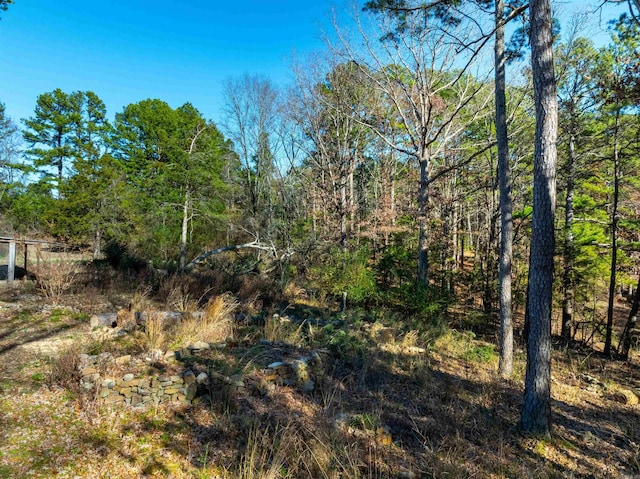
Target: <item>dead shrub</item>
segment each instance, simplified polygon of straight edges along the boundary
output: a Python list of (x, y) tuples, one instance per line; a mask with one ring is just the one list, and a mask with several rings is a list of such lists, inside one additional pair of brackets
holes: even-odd
[(79, 389), (79, 384), (80, 376), (78, 368), (80, 364), (80, 348), (76, 345), (72, 345), (60, 352), (56, 357), (52, 358), (50, 363), (47, 381), (50, 386), (58, 386), (66, 389), (75, 391)]
[(39, 265), (36, 269), (35, 275), (38, 287), (43, 293), (49, 302), (55, 305), (59, 305), (63, 295), (73, 286), (80, 271), (78, 263), (67, 257), (63, 257), (56, 261), (40, 261)]

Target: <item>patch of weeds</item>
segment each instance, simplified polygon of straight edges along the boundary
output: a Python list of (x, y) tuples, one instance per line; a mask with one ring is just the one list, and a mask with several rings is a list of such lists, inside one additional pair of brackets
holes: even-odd
[(353, 428), (365, 431), (374, 431), (379, 427), (380, 423), (378, 418), (370, 414), (361, 414), (352, 416), (349, 421), (349, 426), (353, 427)]
[(60, 323), (64, 318), (68, 316), (68, 311), (64, 309), (60, 308), (54, 308), (51, 312), (50, 314), (49, 321), (53, 323)]
[(493, 345), (485, 344), (478, 345), (473, 345), (462, 355), (462, 359), (464, 359), (470, 362), (485, 363), (490, 363), (496, 359), (495, 347)]
[(40, 384), (45, 380), (45, 375), (42, 373), (35, 373), (31, 375), (31, 380), (35, 382), (33, 383)]
[(74, 321), (83, 322), (89, 320), (90, 317), (88, 313), (82, 312), (74, 312), (76, 313), (72, 313), (71, 317)]
[(433, 349), (441, 353), (445, 353), (452, 357), (462, 359), (470, 362), (487, 363), (494, 361), (497, 357), (494, 345), (481, 342), (475, 340), (476, 335), (471, 331), (458, 332), (454, 330), (450, 330), (435, 341)]

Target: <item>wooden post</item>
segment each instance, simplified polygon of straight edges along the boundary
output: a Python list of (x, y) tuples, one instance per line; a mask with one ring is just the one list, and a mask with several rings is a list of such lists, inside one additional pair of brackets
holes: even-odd
[(7, 282), (10, 283), (14, 281), (15, 277), (15, 266), (16, 244), (12, 239), (9, 243), (9, 250), (8, 267)]
[(28, 246), (26, 242), (24, 244), (24, 279), (26, 280), (28, 275), (28, 271), (27, 267), (28, 261)]

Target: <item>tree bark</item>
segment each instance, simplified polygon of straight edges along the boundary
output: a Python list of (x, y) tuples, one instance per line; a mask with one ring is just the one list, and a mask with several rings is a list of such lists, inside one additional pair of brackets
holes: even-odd
[[(638, 284), (630, 313), (619, 343), (618, 350), (624, 360), (629, 360), (629, 353), (631, 346), (632, 331), (634, 330), (637, 323), (637, 316), (640, 304), (640, 276), (639, 274)], [(620, 350), (621, 345), (622, 349)]]
[(511, 178), (509, 164), (509, 156), (506, 105), (505, 54), (503, 17), (504, 13), (504, 0), (496, 0), (495, 5), (495, 79), (496, 113), (496, 133), (498, 156), (498, 172), (500, 196), (499, 200), (501, 217), (500, 259), (499, 274), (500, 342), (500, 351), (499, 372), (501, 377), (506, 378), (511, 377), (513, 365), (512, 289), (512, 259), (513, 229), (511, 188)]
[(555, 238), (554, 231), (554, 216), (556, 197), (556, 169), (557, 153), (556, 148), (558, 121), (557, 91), (554, 71), (551, 5), (549, 0), (532, 0), (530, 4), (532, 64), (536, 118), (534, 165), (533, 211), (529, 277), (529, 294), (528, 298), (530, 331), (528, 341), (524, 399), (521, 415), (521, 426), (524, 433), (548, 434), (551, 426), (550, 388), (551, 370), (551, 317)]
[(567, 188), (565, 204), (564, 246), (563, 249), (563, 277), (562, 282), (563, 288), (562, 311), (561, 336), (567, 341), (571, 339), (573, 335), (573, 312), (574, 290), (573, 277), (574, 255), (574, 247), (573, 228), (574, 212), (573, 203), (575, 184), (576, 157), (575, 148), (575, 127), (572, 124), (569, 142), (567, 173)]
[(619, 106), (616, 110), (614, 133), (614, 144), (613, 159), (614, 187), (612, 203), (611, 220), (611, 266), (610, 275), (606, 333), (604, 352), (605, 356), (611, 354), (612, 339), (614, 312), (615, 289), (616, 283), (617, 251), (618, 214), (619, 192), (619, 127), (620, 109)]
[(189, 212), (189, 203), (190, 199), (189, 190), (188, 187), (185, 192), (184, 202), (183, 207), (183, 214), (181, 232), (181, 242), (180, 261), (179, 265), (180, 267), (180, 271), (184, 271), (186, 266), (186, 255), (188, 230)]
[(427, 158), (421, 158), (419, 162), (420, 170), (420, 179), (418, 199), (418, 224), (419, 228), (418, 249), (418, 281), (427, 287), (429, 284), (429, 266), (427, 232), (427, 224), (426, 211), (428, 199), (428, 169), (429, 163)]

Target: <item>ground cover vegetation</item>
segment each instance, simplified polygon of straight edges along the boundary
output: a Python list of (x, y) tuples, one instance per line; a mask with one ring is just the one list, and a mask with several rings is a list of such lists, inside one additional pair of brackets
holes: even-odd
[[(216, 126), (189, 103), (175, 108), (156, 98), (128, 105), (111, 120), (96, 92), (53, 90), (36, 98), (34, 114), (17, 126), (0, 106), (0, 224), (3, 236), (48, 239), (57, 246), (32, 257), (22, 283), (1, 290), (0, 317), (0, 477), (516, 477), (632, 477), (640, 472), (638, 332), (635, 328), (638, 306), (640, 239), (640, 137), (638, 77), (639, 28), (633, 15), (611, 24), (611, 44), (597, 49), (585, 34), (583, 16), (555, 32), (548, 3), (422, 2), (368, 1), (345, 30), (338, 22), (324, 52), (293, 64), (294, 83), (283, 89), (259, 74), (229, 79), (225, 84), (224, 120)], [(197, 404), (163, 404), (144, 409), (110, 407), (80, 385), (79, 354), (149, 358), (149, 370), (171, 371), (186, 362), (170, 354), (198, 343), (225, 344), (205, 356), (208, 373), (231, 380)], [(323, 364), (312, 388), (286, 384), (264, 387), (270, 363), (310, 356)], [(116, 328), (89, 327), (91, 314), (118, 312)], [(162, 322), (165, 311), (183, 312), (177, 325)], [(233, 389), (245, 376), (263, 387)], [(531, 68), (519, 60), (532, 54)], [(494, 42), (493, 62), (486, 49)]]

